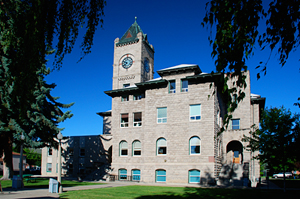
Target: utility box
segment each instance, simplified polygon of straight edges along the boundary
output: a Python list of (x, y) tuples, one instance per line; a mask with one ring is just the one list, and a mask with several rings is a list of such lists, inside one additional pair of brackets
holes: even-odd
[(22, 178), (18, 176), (14, 175), (12, 181), (12, 188), (16, 189), (21, 188), (22, 188)]
[(58, 193), (58, 181), (52, 178), (50, 178), (49, 181), (49, 192), (52, 193)]

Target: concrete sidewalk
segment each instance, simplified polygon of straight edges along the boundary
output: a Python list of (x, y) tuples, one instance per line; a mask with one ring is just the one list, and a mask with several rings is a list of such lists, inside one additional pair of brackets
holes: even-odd
[[(11, 188), (4, 188), (2, 194), (0, 191), (0, 199), (48, 199), (59, 198), (59, 194), (57, 193), (50, 193), (48, 188), (38, 189), (28, 188), (20, 189), (16, 190)], [(109, 183), (97, 185), (80, 186), (68, 187), (63, 188), (63, 191), (85, 190), (89, 189), (106, 188), (113, 187), (126, 186), (135, 184), (137, 183), (127, 182), (109, 182)]]

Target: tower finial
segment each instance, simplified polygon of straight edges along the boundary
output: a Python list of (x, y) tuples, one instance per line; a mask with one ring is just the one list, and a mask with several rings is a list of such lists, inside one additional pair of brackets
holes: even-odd
[(137, 19), (136, 15), (135, 18), (135, 24), (137, 20)]

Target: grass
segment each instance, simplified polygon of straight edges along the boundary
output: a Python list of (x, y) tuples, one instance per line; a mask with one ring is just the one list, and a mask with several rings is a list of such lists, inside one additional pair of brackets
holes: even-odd
[[(286, 179), (286, 188), (296, 188), (300, 189), (300, 179)], [(284, 181), (281, 177), (280, 179), (270, 179), (271, 182), (275, 184), (281, 188), (285, 187), (284, 186)]]
[(137, 185), (133, 186), (116, 187), (101, 189), (84, 190), (76, 191), (71, 191), (60, 194), (60, 198), (67, 199), (67, 198), (78, 199), (90, 199), (94, 198), (109, 199), (115, 198), (122, 199), (170, 199), (174, 198), (181, 199), (208, 199), (216, 198), (219, 199), (250, 199), (283, 198), (298, 198), (299, 196), (298, 191), (289, 191), (285, 193), (281, 190), (270, 190), (248, 189), (225, 189), (203, 188), (180, 187), (176, 187), (142, 186)]
[[(24, 181), (24, 187), (29, 188), (48, 188), (49, 186), (49, 179), (43, 178), (39, 178), (41, 179), (37, 179), (36, 182), (27, 182), (24, 178), (23, 183)], [(81, 186), (89, 185), (104, 184), (104, 183), (85, 182), (74, 181), (68, 180), (62, 180), (62, 186), (64, 187)], [(5, 180), (1, 181), (2, 188), (11, 188), (12, 186), (12, 180)]]

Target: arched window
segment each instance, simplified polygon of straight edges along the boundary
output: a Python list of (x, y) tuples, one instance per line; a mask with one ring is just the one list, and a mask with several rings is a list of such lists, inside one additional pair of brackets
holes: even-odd
[(156, 182), (166, 182), (166, 171), (164, 170), (156, 170)]
[(200, 154), (200, 138), (196, 136), (195, 136), (191, 138), (190, 139), (190, 144), (189, 142), (190, 146), (190, 152), (191, 156), (193, 154)]
[(120, 152), (119, 150), (120, 157), (121, 156), (127, 156), (128, 154), (128, 145), (126, 141), (121, 141), (119, 145)]
[(132, 181), (140, 181), (140, 170), (136, 169), (133, 169), (132, 172)]
[(198, 170), (190, 170), (189, 173), (189, 183), (200, 183), (200, 171)]
[(133, 142), (132, 145), (133, 151), (132, 149), (133, 156), (140, 156), (141, 154), (141, 142), (137, 140)]
[(127, 180), (127, 170), (125, 169), (119, 169), (119, 180)]
[(157, 155), (166, 155), (167, 153), (167, 142), (165, 138), (159, 138), (157, 141)]

